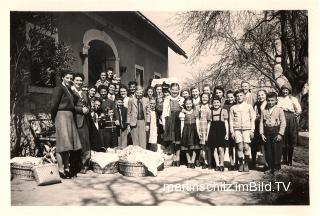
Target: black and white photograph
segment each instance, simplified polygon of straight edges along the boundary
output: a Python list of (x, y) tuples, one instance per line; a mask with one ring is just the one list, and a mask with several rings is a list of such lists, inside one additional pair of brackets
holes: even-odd
[(10, 163), (9, 199), (11, 207), (24, 206), (295, 206), (308, 206), (312, 203), (309, 172), (318, 170), (316, 164), (310, 165), (312, 150), (309, 144), (309, 131), (313, 131), (309, 122), (309, 88), (311, 68), (310, 55), (310, 7), (266, 9), (221, 9), (217, 7), (161, 10), (156, 8), (111, 9), (101, 3), (101, 7), (96, 7), (92, 10), (65, 10), (61, 4), (61, 10), (9, 9), (9, 20), (10, 40), (4, 42), (10, 45), (10, 105), (10, 139), (2, 143), (10, 149), (6, 153)]

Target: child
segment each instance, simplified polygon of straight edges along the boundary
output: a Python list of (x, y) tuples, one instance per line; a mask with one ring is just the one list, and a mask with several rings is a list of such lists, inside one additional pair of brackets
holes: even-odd
[[(228, 151), (229, 155), (230, 163), (229, 171), (232, 171), (237, 169), (237, 159), (236, 148), (236, 144), (234, 140), (231, 135), (230, 128), (229, 126), (229, 138), (227, 142)], [(226, 100), (224, 104), (223, 108), (227, 110), (228, 114), (230, 113), (230, 108), (237, 103), (235, 101), (234, 93), (232, 90), (228, 90), (226, 94)], [(230, 118), (228, 118), (228, 122), (230, 126)]]
[(218, 97), (220, 99), (221, 103), (221, 107), (223, 107), (225, 102), (224, 92), (224, 88), (221, 86), (217, 86), (214, 88), (213, 95)]
[(114, 111), (113, 109), (108, 107), (105, 111), (99, 118), (99, 125), (100, 131), (99, 129), (101, 139), (102, 149), (104, 151), (108, 148), (113, 148), (118, 146), (117, 137), (117, 133), (116, 126), (117, 128)]
[(196, 150), (200, 150), (199, 139), (196, 126), (196, 111), (194, 110), (194, 106), (192, 100), (193, 99), (189, 97), (184, 100), (184, 107), (186, 111), (184, 112), (180, 112), (181, 126), (182, 135), (181, 140), (181, 150), (185, 152), (186, 154), (187, 160), (188, 162), (187, 167), (190, 168), (195, 168), (195, 166)]
[(179, 114), (181, 111), (182, 101), (183, 101), (181, 97), (179, 95), (180, 88), (178, 83), (172, 83), (170, 88), (171, 94), (171, 96), (165, 97), (163, 105), (162, 122), (164, 129), (164, 140), (165, 142), (169, 142), (171, 144), (169, 144), (174, 154), (173, 166), (180, 166), (180, 152), (181, 130), (181, 123), (179, 118)]
[(190, 94), (189, 89), (182, 89), (181, 91), (181, 95), (180, 93), (181, 97), (185, 98), (190, 97)]
[(249, 172), (250, 148), (251, 139), (252, 139), (254, 135), (255, 123), (255, 113), (252, 106), (244, 101), (244, 92), (242, 89), (235, 92), (234, 94), (238, 103), (230, 108), (230, 131), (232, 136), (236, 142), (239, 162), (239, 166), (238, 171), (241, 172)]
[(241, 88), (244, 92), (244, 101), (248, 104), (249, 104), (253, 107), (256, 102), (256, 95), (250, 92), (250, 83), (246, 81), (242, 81), (241, 84)]
[(142, 86), (138, 86), (135, 92), (135, 96), (130, 98), (128, 104), (128, 112), (127, 116), (128, 122), (131, 128), (131, 134), (133, 145), (137, 145), (145, 149), (146, 149), (146, 144), (147, 142), (146, 137), (146, 133), (149, 129), (150, 119), (150, 115), (149, 104), (142, 100), (143, 90)]
[(149, 100), (150, 108), (150, 126), (148, 140), (149, 145), (147, 149), (152, 151), (156, 152), (158, 148), (157, 143), (158, 145), (158, 130), (159, 120), (157, 116), (156, 109), (155, 111), (156, 105), (156, 101), (154, 98), (150, 98)]
[[(192, 88), (191, 89), (191, 93), (193, 102), (195, 109), (200, 103), (200, 92), (198, 87), (194, 87)], [(195, 166), (200, 167), (200, 150), (197, 150), (196, 153), (196, 157)]]
[(191, 88), (191, 93), (194, 106), (196, 106), (200, 104), (200, 92), (198, 87), (195, 87)]
[(202, 93), (208, 94), (209, 95), (209, 99), (211, 99), (211, 92), (212, 94), (211, 90), (211, 86), (209, 84), (205, 84), (202, 89)]
[(98, 79), (95, 85), (98, 89), (100, 85), (104, 85), (107, 86), (109, 85), (109, 81), (107, 79), (107, 73), (104, 71), (103, 70), (100, 74), (100, 79)]
[(119, 116), (119, 124), (117, 127), (118, 143), (120, 148), (122, 149), (127, 147), (127, 144), (128, 134), (130, 131), (130, 127), (127, 122), (127, 109), (128, 108), (124, 107), (124, 100), (122, 96), (118, 95), (116, 98), (116, 104), (117, 108), (116, 113), (117, 111), (117, 116)]
[(208, 134), (208, 128), (210, 124), (211, 119), (209, 103), (209, 95), (205, 93), (202, 93), (200, 97), (201, 102), (197, 109), (197, 127), (200, 140), (200, 144), (201, 148), (200, 156), (203, 160), (202, 169), (206, 169), (208, 166), (208, 164), (206, 156), (206, 151), (207, 147), (206, 142)]
[(101, 144), (101, 140), (99, 132), (99, 116), (101, 113), (100, 109), (101, 107), (101, 103), (100, 99), (95, 99), (93, 108), (92, 108), (90, 113), (91, 119), (90, 123), (89, 132), (90, 140), (91, 150), (95, 151), (99, 150), (102, 146)]
[[(251, 149), (252, 159), (251, 164), (252, 162), (252, 169), (255, 169), (256, 167), (256, 158), (259, 153), (264, 153), (263, 142), (261, 138), (260, 131), (259, 132), (260, 119), (262, 112), (265, 108), (267, 103), (266, 98), (267, 94), (266, 90), (262, 89), (257, 91), (257, 100), (254, 106), (255, 114), (256, 112), (255, 126), (255, 130), (254, 137), (252, 141)], [(265, 170), (267, 166), (266, 163), (264, 168)]]
[[(227, 110), (222, 108), (221, 105), (221, 100), (218, 96), (214, 96), (212, 99), (211, 120), (211, 123), (208, 129), (208, 160), (210, 165), (210, 169), (212, 169), (212, 155), (214, 155), (216, 166), (215, 170), (218, 171), (224, 171), (224, 152), (225, 144), (228, 139), (229, 135), (228, 117), (228, 113)], [(214, 150), (214, 152), (211, 151)]]
[(286, 125), (286, 121), (284, 112), (281, 108), (276, 106), (277, 102), (277, 95), (274, 91), (267, 94), (267, 104), (266, 108), (262, 112), (260, 123), (260, 133), (263, 140), (266, 144), (265, 147), (266, 159), (269, 166), (270, 170), (266, 171), (271, 173), (278, 172), (281, 168), (281, 164), (282, 138), (285, 132)]

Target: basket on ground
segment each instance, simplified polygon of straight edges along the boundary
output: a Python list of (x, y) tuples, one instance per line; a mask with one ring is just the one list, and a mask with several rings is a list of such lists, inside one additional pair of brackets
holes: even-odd
[(132, 163), (123, 161), (119, 161), (119, 172), (125, 176), (134, 177), (141, 177), (146, 176), (147, 172), (147, 169), (143, 164), (139, 163)]
[(100, 168), (102, 167), (97, 163), (93, 161), (91, 161), (93, 171), (96, 173), (103, 174), (110, 174), (117, 173), (118, 171), (118, 161), (107, 164), (104, 168)]
[(35, 179), (34, 174), (32, 169), (34, 165), (30, 164), (31, 165), (22, 165), (14, 163), (11, 163), (11, 174), (13, 178), (18, 178), (26, 180), (33, 180)]

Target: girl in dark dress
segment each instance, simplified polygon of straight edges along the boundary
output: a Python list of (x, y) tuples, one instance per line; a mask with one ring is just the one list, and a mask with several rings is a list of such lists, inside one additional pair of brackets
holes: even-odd
[(189, 97), (184, 100), (184, 108), (187, 109), (183, 112), (182, 113), (181, 111), (179, 116), (181, 121), (182, 134), (181, 141), (181, 149), (186, 155), (188, 164), (187, 165), (188, 168), (195, 168), (196, 151), (199, 151), (201, 148), (199, 144), (199, 136), (197, 130), (198, 132), (196, 125), (196, 111), (194, 110), (194, 106), (192, 102), (192, 98)]
[(106, 110), (106, 114), (108, 115), (102, 114), (101, 115), (99, 119), (99, 126), (100, 130), (99, 130), (101, 138), (101, 142), (103, 150), (109, 148), (114, 148), (118, 146), (117, 135), (117, 126), (115, 118), (114, 110), (111, 108), (107, 108)]
[(179, 115), (181, 111), (182, 99), (179, 95), (179, 91), (180, 89), (178, 84), (176, 83), (172, 83), (170, 88), (171, 92), (171, 95), (164, 99), (162, 121), (164, 125), (164, 141), (169, 142), (172, 148), (174, 155), (173, 167), (174, 166), (180, 166), (180, 153), (181, 131), (181, 123), (179, 117)]
[(229, 137), (228, 114), (227, 110), (222, 108), (221, 107), (221, 100), (218, 96), (214, 96), (212, 100), (211, 118), (211, 122), (209, 127), (208, 142), (208, 164), (209, 162), (211, 169), (212, 167), (212, 154), (214, 154), (214, 157), (216, 165), (215, 171), (224, 171), (224, 150), (226, 142), (227, 141)]

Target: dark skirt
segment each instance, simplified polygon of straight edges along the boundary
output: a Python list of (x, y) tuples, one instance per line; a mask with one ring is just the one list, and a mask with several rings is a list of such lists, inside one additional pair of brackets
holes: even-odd
[(78, 131), (81, 144), (82, 148), (82, 152), (86, 152), (91, 150), (90, 145), (89, 128), (89, 122), (87, 117), (84, 118), (83, 126), (80, 128), (78, 128)]
[(226, 145), (225, 134), (226, 136), (225, 127), (225, 123), (221, 121), (212, 121), (210, 125), (210, 128), (208, 138), (208, 147), (211, 148), (221, 147), (225, 147)]
[(260, 118), (255, 120), (255, 127), (254, 136), (251, 143), (251, 148), (255, 150), (255, 152), (262, 151), (262, 147), (264, 144), (263, 140), (262, 139), (259, 131), (260, 125)]
[(297, 145), (298, 135), (298, 126), (296, 118), (293, 112), (284, 112), (286, 121), (286, 127), (285, 132), (283, 138), (283, 147), (293, 147)]
[(113, 130), (110, 128), (103, 128), (105, 129), (100, 129), (99, 131), (101, 139), (101, 143), (102, 147), (107, 148), (113, 148), (118, 146), (118, 140), (116, 130), (116, 128), (113, 129)]
[(168, 142), (168, 141), (176, 143), (180, 143), (181, 139), (181, 122), (179, 116), (180, 111), (175, 111), (170, 113), (172, 114), (168, 117), (166, 117), (166, 121), (164, 133), (164, 141)]
[(181, 150), (197, 150), (201, 149), (201, 147), (199, 143), (199, 137), (197, 131), (196, 124), (194, 123), (192, 124), (185, 124), (183, 129), (181, 141)]
[(81, 143), (78, 132), (75, 122), (73, 112), (69, 111), (58, 111), (56, 117), (55, 117), (56, 139), (56, 152), (74, 151), (82, 149), (81, 148)]

